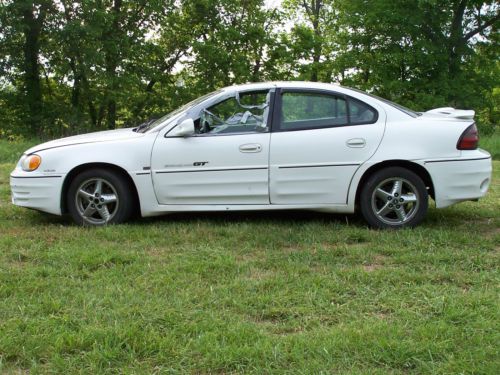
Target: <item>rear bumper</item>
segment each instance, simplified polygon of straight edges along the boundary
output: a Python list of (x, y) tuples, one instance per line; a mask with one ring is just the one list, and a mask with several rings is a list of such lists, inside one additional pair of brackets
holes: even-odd
[(61, 194), (64, 177), (60, 175), (40, 176), (28, 176), (21, 172), (14, 171), (10, 177), (10, 184), (12, 196), (12, 204), (19, 206), (29, 208), (57, 215), (61, 215)]
[(481, 150), (476, 150), (473, 155), (467, 154), (460, 158), (449, 160), (431, 160), (425, 162), (425, 166), (431, 176), (434, 187), (436, 207), (441, 208), (449, 206), (459, 202), (470, 200), (476, 200), (485, 196), (491, 183), (492, 169), (492, 162), (491, 157), (488, 153)]

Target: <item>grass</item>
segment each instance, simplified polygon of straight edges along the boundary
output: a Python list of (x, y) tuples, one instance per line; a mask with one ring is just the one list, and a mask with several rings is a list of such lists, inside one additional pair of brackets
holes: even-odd
[(36, 140), (26, 140), (14, 142), (10, 142), (5, 140), (0, 139), (0, 163), (16, 163), (19, 159), (24, 151), (40, 142)]
[(500, 130), (497, 130), (493, 135), (485, 137), (480, 137), (480, 147), (489, 151), (494, 159), (496, 160), (500, 160)]
[(418, 229), (393, 232), (369, 230), (357, 217), (309, 213), (189, 214), (139, 220), (130, 224), (93, 229), (73, 226), (68, 220), (11, 206), (8, 176), (23, 146), (0, 143), (0, 362), (0, 373), (267, 373), (428, 374), (462, 373), (497, 374), (500, 367), (499, 335), (500, 162), (494, 162), (494, 179), (489, 195), (477, 203), (465, 203), (442, 210), (431, 208), (426, 221)]

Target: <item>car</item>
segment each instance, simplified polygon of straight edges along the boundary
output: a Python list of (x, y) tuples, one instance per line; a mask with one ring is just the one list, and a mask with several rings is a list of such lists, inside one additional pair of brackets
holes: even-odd
[(304, 209), (335, 213), (352, 213), (359, 211), (370, 226), (376, 228), (414, 227), (425, 218), (430, 196), (438, 209), (463, 201), (476, 200), (486, 195), (491, 180), (492, 164), (490, 153), (478, 148), (478, 133), (474, 120), (474, 111), (440, 108), (420, 113), (362, 91), (333, 84), (306, 82), (268, 82), (227, 87), (205, 95), (158, 119), (135, 127), (67, 137), (38, 145), (25, 152), (10, 177), (13, 204), (57, 215), (69, 214), (77, 224), (100, 225), (122, 223), (137, 214), (145, 217), (176, 212)]

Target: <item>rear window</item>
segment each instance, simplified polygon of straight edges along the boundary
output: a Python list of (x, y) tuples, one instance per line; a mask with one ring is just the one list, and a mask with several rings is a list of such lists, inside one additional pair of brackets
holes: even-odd
[(406, 107), (386, 99), (373, 94), (368, 93), (364, 91), (354, 88), (349, 87), (345, 87), (356, 92), (367, 95), (378, 100), (383, 102), (388, 105), (389, 105), (410, 116), (415, 118), (422, 115), (421, 113), (412, 110)]

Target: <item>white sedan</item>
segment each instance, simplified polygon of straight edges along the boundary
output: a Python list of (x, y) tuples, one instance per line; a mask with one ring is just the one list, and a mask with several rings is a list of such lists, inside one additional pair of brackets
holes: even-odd
[(491, 180), (492, 164), (490, 154), (478, 148), (478, 136), (473, 111), (444, 108), (418, 113), (386, 100), (366, 93), (336, 85), (306, 82), (275, 82), (228, 87), (204, 96), (159, 119), (136, 127), (69, 137), (41, 144), (26, 151), (10, 177), (13, 204), (59, 215), (69, 213), (76, 223), (94, 225), (124, 222), (137, 212), (144, 217), (182, 211), (208, 211), (302, 209), (338, 213), (352, 213), (359, 209), (370, 226), (380, 228), (412, 227), (422, 221), (427, 211), (430, 195), (438, 208), (469, 200), (477, 200), (485, 195)]

